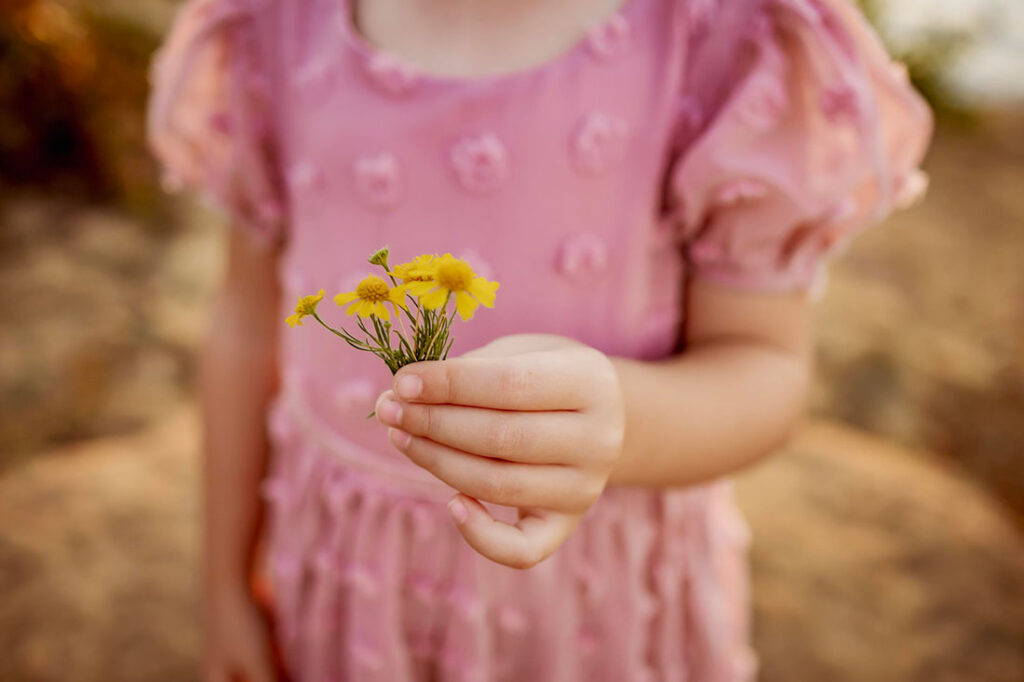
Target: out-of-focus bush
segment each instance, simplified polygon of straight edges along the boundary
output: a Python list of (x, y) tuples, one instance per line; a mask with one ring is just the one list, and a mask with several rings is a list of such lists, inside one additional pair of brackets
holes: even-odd
[(1024, 81), (1020, 77), (1020, 65), (1024, 57), (1024, 4), (1017, 0), (856, 0), (861, 8), (877, 28), (891, 53), (907, 64), (914, 82), (948, 123), (952, 119), (971, 119), (983, 111), (1013, 109), (1024, 105)]
[(25, 188), (123, 203), (137, 211), (149, 211), (155, 206), (158, 192), (155, 171), (144, 144), (144, 106), (148, 84), (146, 74), (150, 56), (159, 39), (156, 32), (105, 8), (102, 2), (39, 0), (6, 0), (7, 7), (0, 15), (0, 187)]
[[(897, 47), (892, 40), (886, 40), (893, 57), (905, 63), (915, 86), (921, 91), (933, 107), (945, 114), (960, 118), (967, 117), (969, 113), (964, 103), (956, 99), (944, 83), (942, 76), (967, 47), (974, 43), (978, 38), (967, 26), (951, 31), (944, 28), (935, 28), (922, 33), (909, 45)], [(857, 0), (858, 4), (867, 17), (881, 31), (883, 40), (888, 37), (884, 30), (883, 14), (893, 0)]]

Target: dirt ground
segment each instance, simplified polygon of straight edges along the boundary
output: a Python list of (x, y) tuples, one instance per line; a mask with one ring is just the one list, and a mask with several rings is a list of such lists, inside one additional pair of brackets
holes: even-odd
[(926, 164), (933, 181), (925, 203), (864, 234), (834, 266), (831, 286), (819, 309), (819, 374), (815, 394), (815, 411), (905, 444), (945, 455), (1020, 514), (1024, 512), (1024, 122), (1020, 114), (989, 119), (973, 127), (944, 122)]

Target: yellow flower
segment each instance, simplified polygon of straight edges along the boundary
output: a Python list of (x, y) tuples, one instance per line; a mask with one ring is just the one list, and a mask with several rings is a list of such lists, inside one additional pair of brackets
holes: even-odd
[(392, 274), (404, 282), (415, 281), (428, 281), (433, 278), (434, 269), (439, 258), (436, 254), (424, 254), (415, 258), (412, 262), (404, 263), (394, 266)]
[(494, 306), (495, 292), (499, 286), (499, 282), (492, 282), (476, 275), (466, 261), (454, 258), (450, 253), (446, 253), (434, 263), (432, 277), (426, 281), (412, 281), (407, 285), (410, 293), (419, 297), (420, 302), (426, 309), (435, 309), (444, 306), (451, 294), (455, 293), (456, 309), (463, 320), (471, 319), (477, 306), (481, 304), (489, 308)]
[(396, 287), (389, 287), (388, 283), (380, 277), (375, 275), (370, 275), (358, 283), (354, 292), (340, 293), (334, 299), (339, 306), (352, 302), (344, 312), (349, 315), (355, 314), (362, 317), (375, 316), (384, 320), (389, 320), (389, 313), (384, 304), (390, 303), (405, 310), (405, 285), (400, 285)]
[(286, 318), (286, 322), (293, 328), (297, 325), (302, 326), (301, 318), (311, 315), (315, 313), (317, 305), (324, 297), (325, 291), (321, 289), (316, 295), (309, 295), (301, 297), (294, 308), (294, 314)]

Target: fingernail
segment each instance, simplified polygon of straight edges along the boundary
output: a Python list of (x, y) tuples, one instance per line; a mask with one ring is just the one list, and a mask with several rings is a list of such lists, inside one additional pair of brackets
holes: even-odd
[(409, 399), (413, 399), (419, 396), (422, 390), (423, 385), (420, 377), (413, 374), (407, 374), (399, 379), (396, 386), (396, 390), (400, 398)]
[(461, 524), (465, 522), (468, 515), (468, 511), (464, 503), (457, 498), (455, 498), (449, 502), (447, 506), (450, 514), (457, 524)]
[(408, 433), (399, 429), (389, 428), (389, 437), (391, 441), (397, 448), (406, 448), (411, 440), (411, 435)]
[(377, 413), (380, 420), (389, 425), (396, 426), (400, 423), (402, 414), (402, 407), (396, 402), (386, 399), (381, 401), (377, 408)]

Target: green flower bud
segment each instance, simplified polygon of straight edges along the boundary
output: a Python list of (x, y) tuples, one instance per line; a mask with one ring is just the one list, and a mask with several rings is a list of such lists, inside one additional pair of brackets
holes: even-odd
[(370, 264), (379, 265), (383, 267), (387, 272), (389, 269), (388, 260), (389, 252), (389, 248), (385, 246), (376, 251), (369, 257), (368, 261)]

